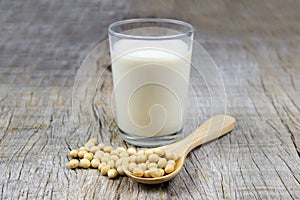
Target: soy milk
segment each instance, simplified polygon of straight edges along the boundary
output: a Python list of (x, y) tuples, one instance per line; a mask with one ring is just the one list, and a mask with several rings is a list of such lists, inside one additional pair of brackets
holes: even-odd
[(183, 126), (185, 105), (187, 97), (190, 69), (191, 51), (183, 41), (179, 40), (166, 40), (162, 41), (121, 39), (111, 46), (112, 67), (114, 90), (115, 110), (118, 127), (124, 132), (130, 135), (146, 137), (154, 137), (168, 135), (175, 133), (181, 130)]

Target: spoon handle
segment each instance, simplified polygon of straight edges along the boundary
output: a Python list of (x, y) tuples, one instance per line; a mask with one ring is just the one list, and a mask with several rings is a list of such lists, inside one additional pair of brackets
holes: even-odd
[(177, 142), (170, 145), (165, 146), (165, 149), (171, 151), (175, 152), (178, 156), (182, 156), (183, 154), (187, 154), (192, 150), (198, 146), (222, 136), (233, 130), (233, 129), (235, 125), (235, 118), (232, 117), (228, 115), (218, 115), (211, 118), (206, 121), (201, 125), (191, 134), (182, 140)]

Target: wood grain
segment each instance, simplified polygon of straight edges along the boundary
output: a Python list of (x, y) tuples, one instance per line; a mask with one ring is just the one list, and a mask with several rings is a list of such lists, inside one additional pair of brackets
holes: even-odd
[[(158, 1), (112, 1), (108, 0), (44, 1), (40, 0), (22, 1), (0, 1), (0, 195), (1, 199), (253, 199), (300, 199), (300, 114), (300, 42), (300, 2), (296, 0), (285, 1), (275, 0), (231, 1), (230, 0), (200, 1), (189, 0), (185, 1), (174, 0)], [(135, 17), (163, 17), (180, 19), (192, 23), (196, 29), (195, 40), (203, 45), (217, 64), (226, 92), (226, 102), (222, 96), (215, 96), (216, 104), (211, 105), (209, 93), (201, 75), (194, 73), (190, 81), (194, 89), (190, 95), (191, 99), (188, 109), (190, 113), (186, 127), (186, 134), (210, 116), (211, 106), (221, 111), (226, 103), (226, 112), (237, 119), (236, 129), (229, 135), (194, 150), (188, 156), (182, 172), (170, 182), (155, 186), (147, 186), (136, 183), (124, 176), (113, 181), (101, 176), (97, 170), (70, 170), (66, 168), (68, 150), (82, 145), (89, 137), (96, 137), (103, 142), (121, 146), (129, 146), (118, 137), (110, 101), (112, 89), (111, 71), (107, 66), (109, 62), (108, 52), (94, 47), (107, 37), (107, 27), (113, 21)], [(83, 102), (81, 109), (79, 104), (72, 104), (73, 84), (83, 83), (77, 87), (79, 92), (84, 92), (77, 100)], [(97, 74), (103, 72), (103, 78), (92, 88), (87, 87), (89, 82), (98, 81), (92, 76), (88, 76), (93, 72)], [(80, 64), (86, 64), (91, 70), (78, 79), (79, 68)], [(197, 109), (193, 109), (193, 101), (198, 98), (201, 106)], [(89, 54), (88, 63), (82, 63)], [(78, 115), (74, 116), (74, 106)]]

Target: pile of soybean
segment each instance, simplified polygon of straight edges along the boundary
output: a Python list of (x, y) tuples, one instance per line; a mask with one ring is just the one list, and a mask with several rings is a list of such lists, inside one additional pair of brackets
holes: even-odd
[(85, 168), (96, 168), (100, 171), (102, 175), (106, 175), (110, 178), (114, 178), (120, 175), (125, 175), (124, 170), (126, 169), (131, 172), (134, 176), (138, 177), (153, 178), (161, 177), (174, 171), (175, 165), (175, 161), (177, 160), (177, 156), (174, 153), (166, 151), (166, 152), (160, 149), (155, 150), (147, 149), (137, 151), (135, 148), (130, 148), (126, 149), (122, 147), (113, 148), (113, 146), (105, 145), (102, 143), (98, 143), (96, 139), (92, 138), (83, 146), (78, 149), (72, 150), (70, 152), (70, 157), (73, 158), (69, 161), (68, 166), (70, 169), (74, 169), (78, 167)]

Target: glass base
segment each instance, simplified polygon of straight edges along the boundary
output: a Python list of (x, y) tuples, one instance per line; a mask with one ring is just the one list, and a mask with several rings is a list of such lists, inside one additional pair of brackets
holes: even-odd
[(129, 135), (123, 131), (119, 128), (119, 132), (122, 138), (127, 142), (133, 145), (141, 147), (155, 147), (167, 145), (175, 142), (181, 139), (183, 135), (182, 132), (183, 134), (182, 128), (181, 130), (177, 132), (172, 134), (159, 137), (153, 137), (148, 138), (135, 136)]

